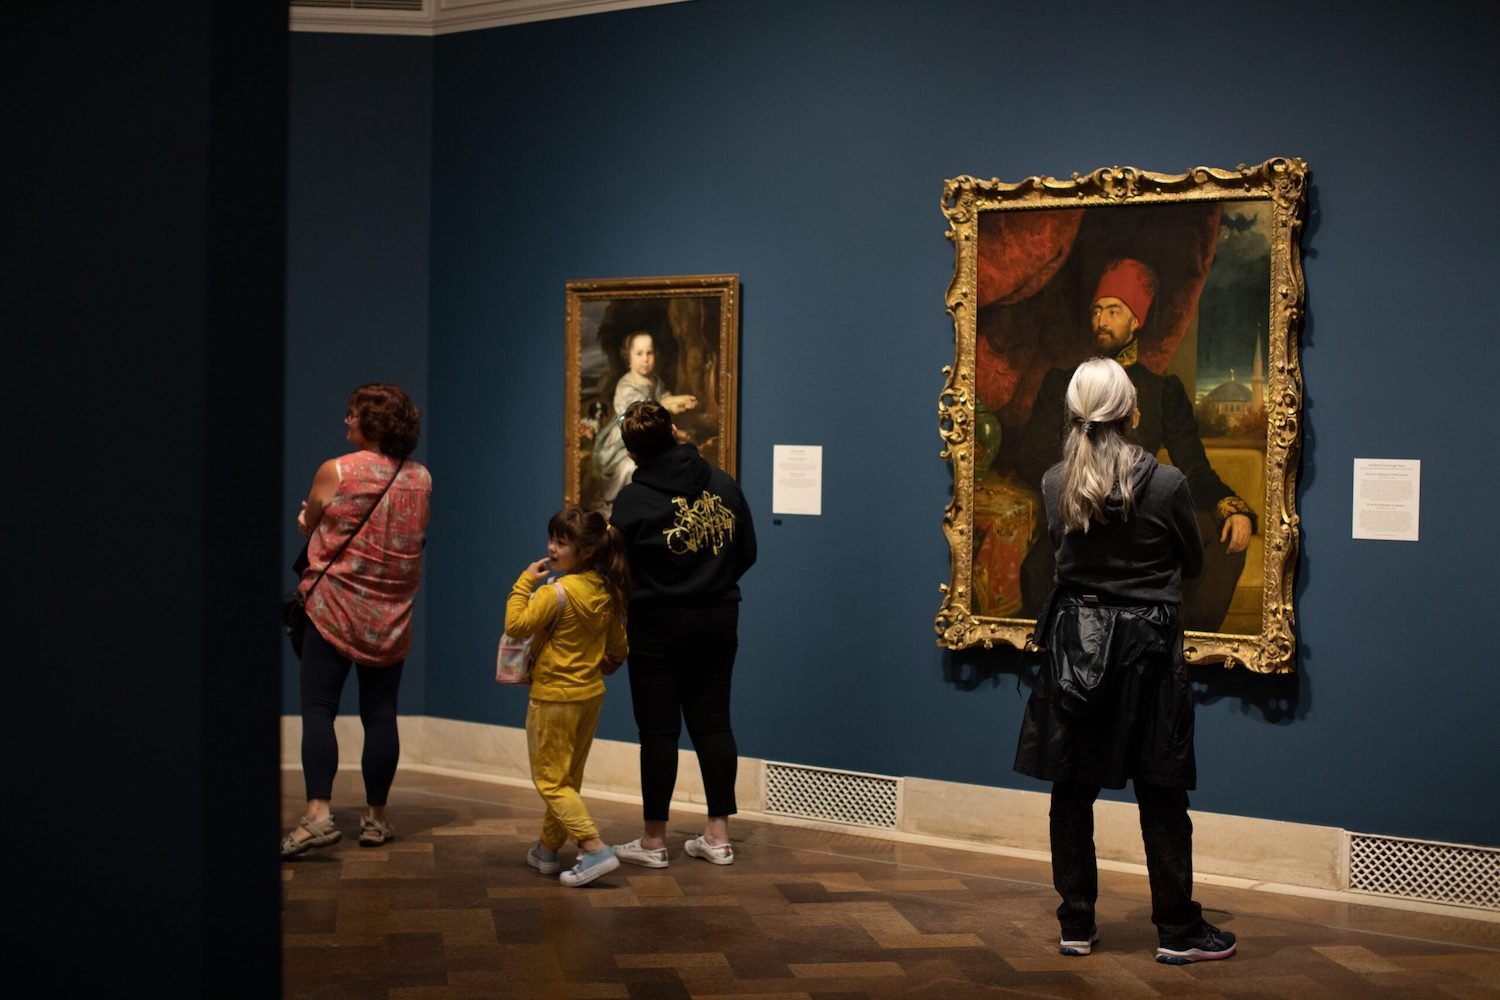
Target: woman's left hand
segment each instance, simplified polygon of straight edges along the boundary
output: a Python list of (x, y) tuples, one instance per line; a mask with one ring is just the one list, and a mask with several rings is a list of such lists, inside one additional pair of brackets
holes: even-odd
[(550, 569), (547, 559), (543, 558), (534, 562), (527, 567), (525, 571), (526, 575), (530, 577), (533, 583), (538, 583), (545, 579), (550, 573)]

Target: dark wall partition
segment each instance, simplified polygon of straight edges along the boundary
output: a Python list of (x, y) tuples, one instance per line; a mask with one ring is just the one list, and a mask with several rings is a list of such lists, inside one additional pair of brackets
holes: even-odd
[(43, 982), (57, 995), (273, 996), (279, 993), (278, 767), (277, 576), (272, 560), (280, 529), (286, 114), (285, 8), (196, 0), (155, 5), (32, 5), (8, 17), (10, 87), (4, 322), (11, 395), (7, 425), (20, 452), (6, 474), (12, 606), (8, 721), (12, 858), (19, 888), (8, 904), (20, 928), (10, 953), (20, 982)]
[[(1482, 547), (1485, 498), (1492, 492), (1490, 386), (1500, 368), (1495, 313), (1486, 296), (1500, 263), (1492, 236), (1498, 216), (1481, 182), (1498, 151), (1488, 96), (1498, 88), (1495, 65), (1455, 4), (1366, 6), (1357, 24), (1313, 6), (1288, 24), (1119, 15), (1117, 7), (855, 0), (699, 1), (366, 48), (364, 73), (403, 73), (424, 45), (432, 52), (429, 458), (438, 484), (427, 581), (425, 712), (440, 717), (520, 726), (525, 699), (488, 679), (503, 596), (516, 571), (539, 552), (562, 490), (563, 284), (573, 278), (735, 272), (743, 277), (741, 475), (760, 527), (762, 561), (746, 580), (735, 719), (743, 754), (856, 770), (1033, 789), (1009, 769), (1025, 693), (1020, 655), (939, 652), (930, 630), (948, 560), (939, 520), (949, 491), (934, 407), (953, 339), (942, 301), (953, 261), (938, 203), (943, 179), (964, 173), (1013, 179), (1121, 164), (1166, 171), (1301, 155), (1313, 168), (1312, 212), (1304, 245), (1310, 311), (1303, 339), (1307, 434), (1299, 500), (1305, 551), (1299, 567), (1300, 669), (1293, 679), (1199, 670), (1199, 809), (1409, 836), (1494, 843), (1500, 824), (1500, 781), (1488, 766), (1500, 678), (1488, 662), (1484, 625), (1497, 609)], [(1353, 458), (1421, 458), (1425, 477), (1420, 543), (1351, 540)], [(770, 453), (777, 442), (825, 446), (824, 516), (772, 520)], [(341, 65), (356, 43), (310, 36), (293, 48), (297, 59)], [(600, 736), (633, 740), (628, 697), (616, 683)], [(293, 121), (335, 83), (297, 76)], [(386, 165), (364, 160), (347, 183), (372, 185)]]

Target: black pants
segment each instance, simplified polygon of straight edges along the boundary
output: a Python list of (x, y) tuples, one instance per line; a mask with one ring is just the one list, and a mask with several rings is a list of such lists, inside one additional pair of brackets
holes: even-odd
[[(1186, 790), (1133, 782), (1133, 786), (1139, 809), (1152, 901), (1152, 918), (1161, 939), (1177, 938), (1196, 929), (1201, 921), (1201, 908), (1192, 898), (1192, 829)], [(1093, 805), (1100, 791), (1099, 787), (1060, 781), (1052, 786), (1050, 828), (1054, 885), (1063, 901), (1056, 911), (1064, 939), (1086, 939), (1095, 927), (1095, 905), (1099, 891), (1094, 839)]]
[(645, 613), (632, 609), (629, 626), (630, 651), (627, 668), (640, 744), (640, 767), (644, 820), (667, 821), (677, 773), (679, 739), (684, 720), (699, 761), (710, 817), (736, 814), (737, 747), (731, 724), (730, 707), (732, 671), (737, 650), (737, 603), (680, 609), (654, 609)]
[(400, 748), (397, 721), (397, 698), (404, 660), (390, 666), (375, 667), (356, 663), (340, 655), (309, 622), (301, 655), (300, 684), (302, 719), (302, 757), (307, 799), (330, 799), (338, 764), (338, 747), (334, 727), (342, 691), (351, 667), (357, 667), (359, 690), (359, 709), (364, 731), (362, 766), (367, 805), (384, 807), (396, 771)]

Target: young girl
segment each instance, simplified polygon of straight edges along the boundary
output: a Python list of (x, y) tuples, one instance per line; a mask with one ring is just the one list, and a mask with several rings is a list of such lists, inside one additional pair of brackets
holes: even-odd
[[(559, 875), (563, 885), (582, 886), (619, 867), (612, 849), (603, 842), (578, 792), (605, 694), (602, 675), (613, 673), (628, 654), (624, 623), (630, 585), (623, 544), (601, 515), (570, 505), (550, 518), (548, 556), (525, 567), (513, 587), (506, 606), (505, 631), (513, 637), (539, 636), (526, 724), (532, 780), (548, 807), (539, 839), (527, 854), (527, 862), (545, 875), (560, 872), (558, 851), (569, 838), (576, 840), (581, 852), (574, 868)], [(561, 579), (532, 593), (537, 584), (552, 574), (563, 574)]]

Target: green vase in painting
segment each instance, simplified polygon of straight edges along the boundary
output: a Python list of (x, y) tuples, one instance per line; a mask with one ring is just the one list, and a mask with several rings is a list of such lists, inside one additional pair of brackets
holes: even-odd
[(1002, 435), (1002, 426), (997, 416), (981, 401), (976, 401), (974, 407), (974, 474), (977, 479), (987, 475), (1000, 446)]

